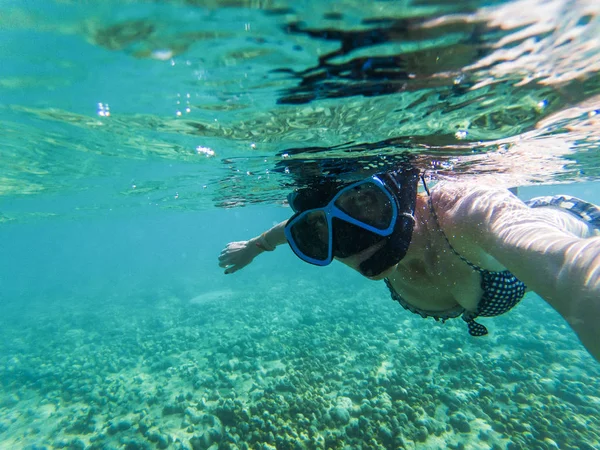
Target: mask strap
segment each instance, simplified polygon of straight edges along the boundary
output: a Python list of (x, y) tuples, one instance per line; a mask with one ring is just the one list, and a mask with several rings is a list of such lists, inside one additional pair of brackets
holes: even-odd
[(428, 198), (428, 205), (432, 214), (434, 220), (436, 225), (452, 249), (454, 251), (447, 238), (443, 232), (438, 219), (437, 214), (433, 206), (432, 200), (431, 199), (431, 195), (426, 183), (424, 175), (425, 173), (424, 171), (420, 176), (421, 179), (425, 190), (427, 194)]
[(429, 198), (431, 197), (431, 195), (426, 183), (425, 178), (425, 172), (423, 172), (420, 176), (421, 179), (425, 190)]
[(432, 202), (430, 191), (429, 191), (425, 181), (424, 174), (421, 174), (421, 179), (425, 188), (425, 190), (428, 196), (428, 205), (433, 217), (435, 224), (452, 252), (473, 269), (483, 274), (484, 273), (481, 268), (473, 264), (465, 258), (453, 247), (440, 224), (439, 219)]

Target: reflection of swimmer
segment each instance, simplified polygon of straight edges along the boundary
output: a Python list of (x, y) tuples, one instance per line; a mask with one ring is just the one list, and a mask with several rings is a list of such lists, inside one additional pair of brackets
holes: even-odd
[(307, 262), (324, 267), (335, 258), (373, 280), (384, 279), (394, 299), (407, 309), (422, 316), (443, 320), (462, 316), (472, 336), (487, 335), (486, 328), (473, 320), (479, 316), (496, 316), (508, 311), (521, 300), (527, 288), (536, 292), (565, 318), (594, 357), (600, 361), (600, 209), (594, 205), (566, 196), (539, 199), (524, 203), (507, 190), (455, 182), (441, 182), (429, 191), (417, 195), (418, 171), (412, 169), (378, 174), (359, 182), (340, 186), (327, 182), (295, 192), (289, 199), (295, 215), (250, 241), (230, 242), (219, 256), (219, 264), (228, 275), (246, 266), (259, 254), (287, 242), (298, 257)]

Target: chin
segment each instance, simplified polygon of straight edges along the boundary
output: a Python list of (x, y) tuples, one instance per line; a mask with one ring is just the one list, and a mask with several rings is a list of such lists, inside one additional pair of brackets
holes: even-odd
[(368, 279), (375, 281), (379, 281), (387, 277), (387, 274), (386, 276), (384, 272), (383, 274), (379, 274), (374, 276), (367, 276)]
[(365, 276), (369, 279), (374, 281), (378, 281), (386, 278), (390, 276), (396, 269), (396, 265), (395, 265), (378, 274), (371, 276)]

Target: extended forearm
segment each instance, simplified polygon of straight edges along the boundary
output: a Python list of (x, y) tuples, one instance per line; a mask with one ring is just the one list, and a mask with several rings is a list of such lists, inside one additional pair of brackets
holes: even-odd
[(509, 192), (500, 189), (449, 184), (437, 192), (437, 206), (442, 213), (442, 225), (453, 235), (475, 245), (494, 258), (545, 300), (567, 321), (593, 356), (600, 361), (600, 237), (592, 237), (589, 225), (565, 212), (550, 208), (530, 208)]
[(508, 191), (483, 187), (461, 192), (462, 184), (453, 191), (447, 188), (440, 202), (440, 209), (447, 214), (441, 224), (457, 236), (468, 236), (467, 240), (476, 244), (487, 253), (492, 256), (536, 292), (548, 300), (553, 297), (567, 295), (572, 298), (598, 289), (600, 243), (598, 238), (580, 238), (589, 235), (588, 225), (564, 212), (549, 208), (530, 208)]
[(518, 215), (513, 214), (510, 221), (503, 224), (496, 220), (492, 221), (490, 239), (484, 240), (485, 244), (484, 249), (493, 256), (551, 305), (570, 325), (593, 356), (600, 361), (600, 237), (579, 238), (539, 220), (534, 227), (524, 218), (519, 219)]
[(286, 221), (283, 221), (268, 230), (264, 232), (260, 235), (254, 238), (250, 241), (252, 245), (255, 245), (259, 249), (263, 251), (273, 251), (278, 245), (285, 244), (287, 241), (284, 232)]
[(564, 298), (573, 299), (588, 297), (600, 298), (600, 238), (578, 238), (550, 226), (539, 224), (534, 228), (517, 222), (503, 225), (501, 229), (493, 229), (489, 239), (484, 240), (483, 249), (494, 257), (537, 293), (547, 300), (564, 315), (565, 311), (561, 310), (559, 301)]

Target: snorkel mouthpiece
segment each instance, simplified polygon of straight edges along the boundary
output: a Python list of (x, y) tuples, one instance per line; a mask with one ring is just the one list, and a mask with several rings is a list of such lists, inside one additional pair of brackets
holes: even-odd
[(378, 243), (384, 238), (361, 228), (357, 226), (337, 219), (333, 219), (333, 226), (335, 231), (333, 234), (333, 256), (340, 258), (346, 258), (356, 254)]

